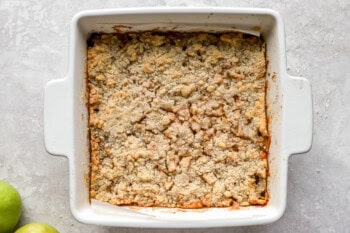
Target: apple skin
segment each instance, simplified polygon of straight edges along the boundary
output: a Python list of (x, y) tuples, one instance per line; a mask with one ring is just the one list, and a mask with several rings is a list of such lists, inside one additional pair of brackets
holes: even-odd
[(53, 227), (45, 223), (44, 223), (34, 222), (36, 223), (31, 223), (23, 226), (16, 231), (15, 233), (59, 233), (59, 231)]
[(0, 233), (12, 233), (17, 224), (20, 218), (22, 211), (22, 204), (21, 197), (18, 191), (13, 186), (8, 183), (4, 181), (0, 180)]

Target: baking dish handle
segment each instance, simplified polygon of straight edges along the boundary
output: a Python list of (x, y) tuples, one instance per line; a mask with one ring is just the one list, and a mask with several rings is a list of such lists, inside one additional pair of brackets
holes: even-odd
[(286, 148), (289, 155), (293, 154), (306, 153), (311, 149), (313, 133), (313, 115), (312, 94), (310, 82), (305, 78), (289, 76), (287, 88), (285, 90), (285, 105), (284, 112), (286, 120), (286, 132), (285, 130), (286, 137), (285, 139), (287, 147)]
[(53, 80), (47, 83), (45, 87), (44, 102), (44, 136), (45, 146), (48, 153), (55, 155), (59, 155), (68, 156), (69, 151), (67, 151), (69, 147), (70, 137), (69, 129), (70, 119), (69, 111), (68, 107), (70, 106), (69, 102), (72, 98), (70, 97), (71, 93), (66, 77), (65, 79)]

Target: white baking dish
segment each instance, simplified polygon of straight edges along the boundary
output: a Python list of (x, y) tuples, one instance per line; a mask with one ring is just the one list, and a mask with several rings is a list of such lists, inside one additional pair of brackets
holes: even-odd
[[(88, 11), (77, 14), (72, 20), (70, 35), (69, 71), (65, 79), (50, 81), (45, 88), (44, 119), (45, 127), (45, 143), (47, 151), (52, 154), (66, 156), (69, 160), (70, 184), (70, 204), (73, 215), (80, 221), (86, 223), (113, 226), (178, 228), (185, 227), (212, 227), (263, 224), (275, 221), (281, 217), (286, 206), (287, 174), (288, 159), (291, 154), (302, 153), (310, 149), (312, 141), (312, 101), (310, 83), (304, 78), (292, 77), (286, 73), (285, 41), (283, 24), (281, 16), (274, 11), (266, 9), (222, 8), (138, 8), (136, 9), (117, 9)], [(203, 31), (238, 30), (260, 32), (267, 43), (268, 71), (268, 79), (267, 100), (271, 139), (269, 161), (270, 175), (268, 185), (270, 199), (267, 205), (263, 207), (248, 207), (237, 210), (231, 210), (227, 208), (214, 208), (202, 210), (190, 210), (182, 211), (177, 209), (157, 208), (143, 208), (131, 209), (127, 207), (116, 207), (112, 208), (92, 205), (89, 201), (88, 186), (85, 179), (89, 172), (89, 154), (87, 132), (87, 111), (84, 98), (85, 88), (86, 53), (87, 48), (86, 41), (90, 32), (113, 32), (116, 25), (122, 30), (148, 30), (152, 29), (184, 31), (199, 30)]]

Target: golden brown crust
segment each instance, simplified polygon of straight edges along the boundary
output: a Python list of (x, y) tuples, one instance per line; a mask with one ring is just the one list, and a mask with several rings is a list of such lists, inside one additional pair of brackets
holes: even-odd
[(161, 206), (170, 207), (191, 208), (263, 205), (267, 202), (266, 184), (267, 172), (268, 135), (265, 110), (265, 74), (266, 70), (265, 45), (258, 37), (247, 36), (239, 33), (217, 34), (197, 33), (187, 34), (147, 33), (109, 34), (94, 34), (89, 41), (87, 70), (91, 157), (90, 197), (116, 205)]

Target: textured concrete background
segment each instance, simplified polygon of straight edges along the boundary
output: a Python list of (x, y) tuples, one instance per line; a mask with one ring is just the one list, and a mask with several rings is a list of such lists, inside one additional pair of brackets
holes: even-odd
[[(295, 1), (275, 0), (268, 2), (264, 0), (250, 1), (200, 0), (192, 3), (182, 0), (158, 0), (98, 1), (94, 0), (80, 1), (63, 0), (59, 1), (13, 0), (0, 0), (0, 101), (0, 178), (10, 182), (20, 190), (24, 203), (24, 212), (21, 220), (21, 224), (37, 221), (47, 222), (55, 226), (62, 232), (98, 232), (102, 233), (113, 232), (216, 232), (350, 232), (350, 83), (350, 25), (349, 21), (350, 1), (346, 0), (331, 1), (299, 0)], [(219, 6), (268, 7), (278, 11), (284, 16), (287, 39), (287, 48), (288, 70), (290, 74), (306, 77), (311, 81), (313, 87), (314, 107), (314, 145), (309, 153), (292, 157), (289, 162), (288, 201), (285, 215), (277, 222), (269, 225), (248, 227), (212, 229), (180, 230), (127, 229), (91, 226), (78, 223), (70, 213), (68, 198), (68, 161), (61, 157), (50, 156), (45, 151), (43, 143), (43, 86), (50, 80), (64, 77), (67, 71), (68, 61), (68, 25), (73, 15), (79, 11), (89, 9), (120, 7), (139, 7), (142, 6)]]

